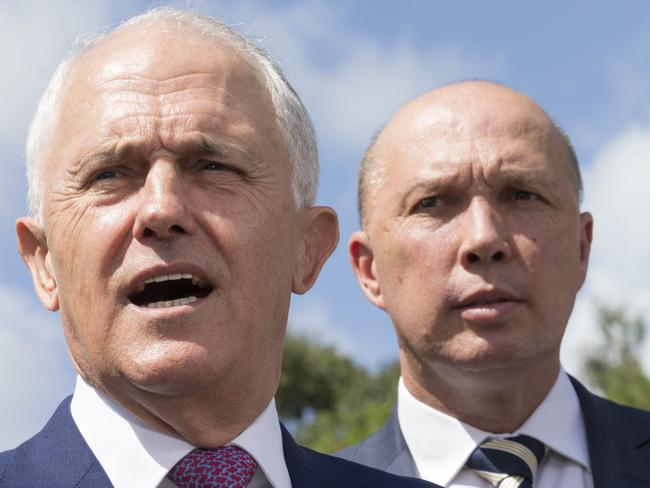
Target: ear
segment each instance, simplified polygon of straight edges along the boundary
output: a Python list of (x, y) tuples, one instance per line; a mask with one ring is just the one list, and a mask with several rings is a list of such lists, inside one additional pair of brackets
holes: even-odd
[(59, 307), (58, 290), (50, 255), (45, 236), (42, 226), (36, 222), (33, 218), (25, 217), (17, 220), (16, 225), (16, 229), (19, 251), (25, 263), (29, 268), (37, 295), (46, 308), (51, 311), (56, 311)]
[(580, 216), (580, 228), (581, 226), (580, 235), (580, 269), (581, 273), (580, 280), (580, 287), (583, 284), (586, 277), (593, 234), (593, 216), (588, 212), (583, 212)]
[(298, 257), (294, 270), (292, 291), (301, 295), (310, 289), (318, 276), (325, 262), (335, 249), (339, 238), (338, 218), (336, 212), (330, 207), (310, 207), (303, 211), (301, 227), (303, 246)]
[(353, 233), (349, 241), (349, 251), (352, 267), (361, 288), (365, 295), (373, 304), (382, 309), (385, 309), (383, 297), (378, 279), (378, 275), (376, 265), (374, 258), (374, 253), (370, 244), (368, 235), (365, 231), (361, 230)]

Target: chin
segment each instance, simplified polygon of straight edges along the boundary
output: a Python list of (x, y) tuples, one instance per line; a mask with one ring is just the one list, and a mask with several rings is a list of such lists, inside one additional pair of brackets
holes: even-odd
[(437, 352), (437, 362), (442, 362), (457, 370), (476, 371), (504, 370), (523, 366), (531, 359), (524, 352), (508, 341), (489, 341), (475, 336), (471, 341), (464, 340), (459, 344), (449, 344)]
[(133, 358), (125, 364), (122, 373), (132, 385), (141, 390), (156, 394), (171, 396), (183, 395), (206, 388), (218, 378), (220, 369), (216, 360), (218, 356), (209, 353), (205, 348), (191, 344), (186, 347), (151, 351)]

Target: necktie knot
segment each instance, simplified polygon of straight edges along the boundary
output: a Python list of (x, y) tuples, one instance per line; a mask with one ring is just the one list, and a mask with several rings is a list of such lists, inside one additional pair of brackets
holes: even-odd
[(535, 438), (525, 435), (519, 435), (512, 437), (500, 439), (488, 439), (475, 449), (468, 460), (466, 465), (480, 476), (490, 482), (494, 487), (503, 488), (528, 488), (532, 487), (535, 474), (547, 450), (546, 446)]
[(257, 468), (257, 464), (251, 455), (237, 446), (230, 445), (211, 449), (196, 449), (181, 459), (170, 471), (167, 477), (180, 488), (207, 488), (212, 487), (235, 488), (246, 488), (253, 476)]

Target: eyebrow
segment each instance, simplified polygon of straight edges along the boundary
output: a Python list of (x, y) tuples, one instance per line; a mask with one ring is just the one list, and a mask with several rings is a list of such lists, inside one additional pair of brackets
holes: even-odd
[(422, 177), (405, 192), (400, 199), (399, 206), (400, 213), (409, 207), (408, 202), (412, 195), (419, 192), (429, 193), (443, 190), (449, 187), (454, 179), (455, 174), (447, 174), (440, 172), (435, 173), (426, 177)]
[[(176, 139), (171, 150), (183, 156), (189, 154), (194, 155), (205, 154), (221, 158), (233, 155), (255, 165), (259, 162), (241, 145), (208, 135), (202, 134), (198, 137), (194, 136)], [(77, 160), (68, 170), (70, 174), (77, 175), (90, 165), (99, 163), (103, 166), (109, 166), (120, 163), (136, 152), (139, 144), (139, 140), (131, 140), (121, 143), (113, 142), (92, 150)]]
[[(521, 185), (525, 187), (542, 187), (554, 193), (554, 188), (558, 182), (551, 178), (542, 171), (530, 168), (525, 171), (522, 171), (516, 168), (501, 170), (498, 181), (501, 186), (517, 186)], [(429, 193), (434, 193), (447, 190), (454, 187), (454, 180), (458, 177), (456, 173), (437, 172), (420, 178), (401, 196), (399, 207), (401, 211), (409, 207), (407, 203), (413, 194), (420, 192)]]
[(427, 174), (417, 177), (412, 185), (404, 195), (405, 199), (413, 193), (423, 189), (426, 191), (433, 191), (450, 186), (458, 177), (458, 173), (455, 171), (446, 171), (440, 168), (432, 171)]
[(204, 153), (220, 157), (235, 154), (250, 162), (255, 162), (256, 160), (245, 147), (239, 144), (227, 141), (208, 135), (202, 134), (198, 139), (192, 138), (186, 141), (181, 141), (179, 144), (181, 151), (192, 153)]
[(118, 162), (124, 157), (123, 150), (116, 150), (117, 143), (111, 143), (92, 150), (78, 159), (67, 169), (67, 173), (73, 176), (76, 176), (85, 171), (90, 165), (99, 163), (104, 166), (109, 166)]

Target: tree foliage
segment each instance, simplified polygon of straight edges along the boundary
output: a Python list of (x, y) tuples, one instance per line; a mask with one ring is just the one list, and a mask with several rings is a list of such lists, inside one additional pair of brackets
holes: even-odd
[(644, 409), (650, 409), (650, 379), (643, 371), (640, 359), (642, 344), (646, 334), (646, 324), (640, 316), (632, 317), (621, 307), (600, 306), (598, 310), (601, 339), (601, 345), (586, 356), (585, 363), (585, 369), (591, 383), (599, 389), (608, 398), (620, 403)]
[(296, 439), (302, 444), (323, 452), (333, 452), (362, 440), (378, 430), (387, 419), (395, 402), (397, 380), (399, 376), (399, 367), (397, 363), (392, 363), (374, 373), (359, 365), (333, 347), (321, 344), (314, 339), (304, 336), (289, 335), (286, 340), (283, 361), (283, 371), (276, 399), (280, 416), (290, 425), (294, 426)]

